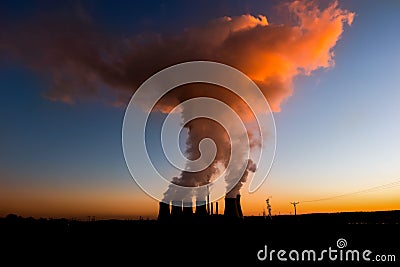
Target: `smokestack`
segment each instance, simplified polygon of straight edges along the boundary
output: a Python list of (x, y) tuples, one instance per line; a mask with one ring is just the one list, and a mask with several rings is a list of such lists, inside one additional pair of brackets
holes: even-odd
[(172, 201), (171, 217), (174, 219), (180, 219), (182, 216), (183, 211), (182, 210), (182, 201)]
[(215, 213), (217, 216), (219, 211), (218, 210), (218, 202), (216, 202), (216, 213)]
[(210, 197), (209, 186), (207, 186), (207, 212), (210, 216), (211, 215), (210, 204)]
[(231, 219), (235, 219), (239, 218), (239, 216), (237, 208), (237, 198), (230, 198), (226, 197), (225, 200), (225, 205), (224, 216)]
[(243, 218), (243, 214), (242, 212), (240, 198), (241, 200), (241, 195), (239, 194), (237, 194), (236, 199), (236, 204), (239, 218)]
[(183, 209), (183, 217), (186, 219), (190, 220), (192, 217), (193, 213), (193, 209), (192, 202), (184, 202)]
[(169, 220), (170, 214), (170, 207), (169, 203), (161, 202), (159, 204), (159, 209), (158, 220), (161, 221), (165, 221)]
[(196, 201), (196, 210), (195, 212), (196, 216), (206, 216), (207, 214), (206, 205), (206, 201)]
[(209, 203), (211, 204), (211, 211), (210, 215), (213, 215), (214, 211), (214, 203), (213, 202)]

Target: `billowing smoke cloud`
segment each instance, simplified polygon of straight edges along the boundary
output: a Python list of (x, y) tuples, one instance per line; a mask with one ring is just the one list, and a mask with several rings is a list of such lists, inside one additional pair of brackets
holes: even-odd
[(226, 197), (233, 198), (235, 198), (239, 193), (241, 188), (247, 180), (249, 173), (250, 172), (254, 173), (256, 170), (256, 165), (250, 158), (245, 164), (247, 165), (244, 172), (240, 179), (229, 192), (228, 191)]
[[(83, 98), (93, 97), (98, 98), (116, 106), (125, 105), (132, 94), (144, 80), (163, 68), (174, 64), (192, 60), (209, 60), (228, 64), (242, 71), (255, 81), (262, 91), (274, 112), (279, 112), (282, 102), (293, 93), (293, 78), (300, 74), (307, 75), (320, 68), (328, 68), (333, 66), (334, 47), (340, 38), (346, 23), (351, 25), (355, 14), (341, 9), (336, 1), (321, 10), (315, 2), (295, 1), (283, 5), (289, 14), (291, 21), (285, 24), (272, 24), (264, 15), (254, 16), (248, 14), (236, 17), (224, 17), (209, 22), (202, 27), (184, 29), (182, 34), (175, 36), (167, 36), (159, 34), (146, 34), (120, 39), (97, 31), (92, 21), (86, 16), (59, 16), (28, 20), (18, 25), (8, 25), (4, 23), (0, 35), (0, 52), (5, 52), (46, 77), (50, 84), (50, 89), (44, 94), (48, 99), (70, 103)], [(226, 166), (230, 147), (229, 140), (222, 127), (206, 120), (197, 120), (185, 126), (189, 128), (189, 137), (187, 143), (187, 153), (189, 158), (198, 158), (198, 144), (204, 137), (210, 137), (215, 140), (218, 150), (217, 157), (210, 167), (197, 175), (184, 172), (173, 181), (178, 184), (196, 186), (208, 182), (219, 169), (219, 165)], [(196, 84), (172, 91), (161, 100), (158, 106), (159, 110), (167, 112), (177, 104), (187, 99), (200, 96), (208, 96), (220, 99), (234, 108), (245, 121), (251, 121), (253, 117), (248, 108), (234, 95), (214, 86)], [(237, 193), (250, 172), (254, 172), (257, 166), (250, 160), (244, 157), (241, 166), (247, 167), (243, 177), (231, 193)], [(248, 132), (252, 145), (257, 145), (257, 134)], [(186, 116), (192, 110), (182, 110), (182, 116)]]

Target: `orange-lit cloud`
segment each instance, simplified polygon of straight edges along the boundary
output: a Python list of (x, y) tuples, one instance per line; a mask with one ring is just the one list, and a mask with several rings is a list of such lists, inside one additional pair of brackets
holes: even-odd
[(27, 20), (19, 25), (5, 25), (5, 29), (0, 36), (0, 51), (11, 53), (29, 67), (43, 74), (51, 84), (49, 91), (45, 94), (48, 99), (71, 103), (83, 97), (101, 97), (115, 105), (125, 104), (133, 91), (147, 78), (164, 67), (190, 60), (211, 60), (227, 64), (237, 68), (256, 81), (269, 101), (274, 111), (279, 111), (281, 102), (291, 95), (293, 90), (292, 78), (299, 74), (309, 74), (314, 70), (333, 66), (333, 49), (343, 32), (344, 23), (351, 24), (355, 14), (341, 8), (334, 2), (322, 11), (315, 2), (295, 1), (284, 5), (292, 18), (291, 22), (284, 24), (270, 23), (264, 15), (253, 16), (248, 14), (235, 17), (224, 17), (211, 21), (202, 27), (188, 28), (179, 36), (167, 36), (160, 34), (145, 34), (121, 39), (100, 32), (88, 18), (81, 15), (69, 15), (45, 17), (39, 19)]

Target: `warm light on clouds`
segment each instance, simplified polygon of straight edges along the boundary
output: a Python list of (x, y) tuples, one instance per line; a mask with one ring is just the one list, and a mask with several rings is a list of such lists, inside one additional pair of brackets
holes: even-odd
[[(319, 68), (327, 68), (333, 66), (333, 49), (343, 32), (345, 23), (350, 25), (354, 18), (354, 13), (341, 9), (336, 1), (324, 9), (319, 9), (317, 2), (295, 1), (283, 5), (293, 20), (286, 24), (275, 24), (262, 15), (253, 16), (249, 14), (233, 17), (226, 16), (209, 22), (203, 26), (186, 28), (181, 35), (173, 36), (158, 34), (146, 34), (120, 39), (103, 33), (94, 25), (78, 16), (43, 17), (9, 29), (13, 34), (5, 32), (1, 36), (3, 48), (9, 50), (26, 65), (48, 77), (51, 84), (50, 90), (45, 94), (48, 99), (71, 103), (79, 98), (96, 97), (105, 98), (113, 105), (125, 104), (135, 89), (146, 79), (159, 70), (177, 63), (193, 60), (209, 60), (224, 63), (239, 69), (257, 82), (274, 111), (279, 111), (281, 103), (293, 93), (293, 77), (299, 74), (308, 74)], [(180, 102), (181, 96), (176, 95), (177, 101), (170, 98), (168, 104)], [(111, 98), (109, 93), (104, 93), (104, 89), (112, 93)], [(164, 110), (170, 109), (159, 107)]]

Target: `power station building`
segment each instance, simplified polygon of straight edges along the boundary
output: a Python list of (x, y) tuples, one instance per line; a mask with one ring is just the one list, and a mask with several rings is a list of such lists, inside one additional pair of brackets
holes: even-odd
[[(190, 220), (203, 219), (209, 216), (219, 215), (219, 202), (210, 202), (208, 196), (206, 201), (200, 200), (202, 201), (196, 200), (196, 205), (194, 208), (192, 202), (183, 202), (182, 200), (176, 201), (178, 200), (171, 201), (170, 203), (160, 202), (159, 205), (158, 221), (167, 221)], [(226, 219), (230, 219), (235, 220), (244, 218), (241, 207), (241, 196), (238, 194), (235, 198), (225, 197), (224, 202), (225, 206), (223, 215)]]

